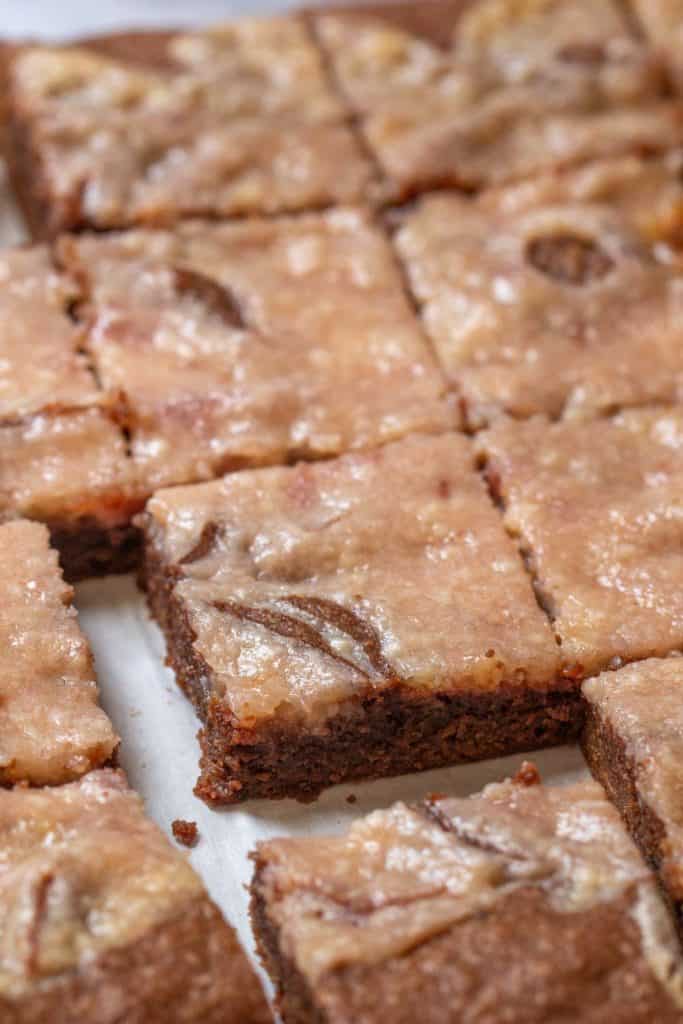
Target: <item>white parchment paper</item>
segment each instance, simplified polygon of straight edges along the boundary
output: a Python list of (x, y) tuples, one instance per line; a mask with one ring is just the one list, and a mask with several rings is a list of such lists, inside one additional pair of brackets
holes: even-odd
[[(302, 805), (292, 801), (250, 803), (219, 812), (211, 810), (193, 796), (199, 753), (196, 737), (198, 722), (192, 708), (176, 687), (172, 673), (164, 666), (164, 641), (157, 627), (151, 622), (131, 576), (79, 584), (76, 599), (82, 625), (94, 649), (103, 704), (122, 739), (122, 764), (133, 786), (144, 796), (149, 814), (168, 833), (175, 818), (197, 821), (201, 840), (190, 856), (215, 900), (238, 931), (246, 948), (253, 954), (253, 941), (248, 919), (248, 898), (245, 888), (252, 874), (248, 854), (257, 841), (278, 835), (310, 835), (340, 831), (356, 817), (399, 800), (415, 801), (431, 791), (464, 796), (517, 771), (521, 756), (378, 782), (337, 787), (327, 792), (314, 804)], [(119, 0), (49, 0), (0, 0), (0, 34), (9, 37), (39, 37), (59, 39), (135, 26), (197, 24), (238, 14), (270, 13), (288, 6), (286, 0), (234, 3), (217, 0)], [(584, 762), (575, 747), (535, 753), (534, 758), (546, 782), (566, 781), (585, 772)], [(23, 237), (20, 219), (10, 199), (0, 168), (0, 245), (17, 244)]]

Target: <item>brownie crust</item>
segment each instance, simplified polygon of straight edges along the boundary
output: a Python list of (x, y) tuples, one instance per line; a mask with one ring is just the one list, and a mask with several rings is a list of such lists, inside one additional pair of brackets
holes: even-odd
[(395, 680), (346, 701), (320, 732), (307, 731), (295, 721), (268, 721), (251, 729), (239, 724), (224, 703), (209, 694), (210, 669), (196, 650), (195, 637), (185, 609), (173, 592), (173, 578), (152, 545), (145, 545), (143, 576), (151, 611), (166, 636), (169, 662), (174, 666), (178, 683), (193, 703), (203, 723), (200, 735), (200, 777), (194, 793), (210, 805), (237, 803), (248, 799), (293, 797), (304, 802), (313, 800), (326, 788), (337, 783), (404, 774), (573, 742), (581, 731), (583, 707), (577, 681), (559, 678), (546, 692), (505, 685), (488, 694), (421, 691)]
[(244, 983), (243, 960), (235, 956), (234, 940), (225, 927), (218, 911), (206, 897), (169, 921), (152, 930), (134, 945), (112, 950), (92, 961), (81, 970), (36, 987), (30, 995), (17, 1001), (0, 996), (0, 1017), (4, 1024), (109, 1024), (180, 1024), (265, 1024), (272, 1020), (260, 988)]
[(640, 933), (634, 918), (629, 917), (631, 896), (575, 913), (557, 913), (542, 892), (531, 887), (515, 890), (493, 910), (478, 914), (400, 956), (378, 964), (346, 967), (324, 975), (314, 994), (296, 965), (282, 953), (278, 929), (266, 912), (267, 864), (257, 858), (251, 893), (251, 914), (259, 952), (280, 993), (279, 1008), (286, 1024), (368, 1024), (389, 1019), (394, 1024), (450, 1024), (459, 1017), (458, 1008), (468, 1007), (467, 1024), (491, 1024), (504, 1018), (506, 1024), (565, 1024), (569, 1019), (584, 1024), (598, 1024), (607, 1019), (616, 1024), (648, 1024), (655, 1009), (657, 1022), (677, 1021), (678, 1015), (642, 957)]
[[(636, 783), (637, 765), (629, 756), (624, 741), (595, 705), (588, 703), (581, 740), (582, 750), (592, 774), (604, 787), (610, 799), (619, 810), (626, 825), (647, 861), (658, 872), (664, 862), (662, 844), (666, 837), (665, 825), (648, 804), (640, 798)], [(679, 933), (683, 939), (683, 892), (678, 899), (672, 896), (671, 890), (661, 886), (663, 894), (674, 914)]]

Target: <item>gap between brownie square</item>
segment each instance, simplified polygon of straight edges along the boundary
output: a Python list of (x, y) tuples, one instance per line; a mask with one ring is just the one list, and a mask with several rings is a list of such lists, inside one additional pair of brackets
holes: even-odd
[(231, 803), (257, 797), (313, 799), (326, 787), (344, 781), (390, 776), (564, 743), (579, 734), (581, 711), (578, 681), (564, 671), (549, 623), (536, 602), (530, 580), (477, 471), (473, 444), (458, 434), (436, 437), (414, 436), (376, 451), (343, 456), (330, 462), (242, 472), (212, 483), (158, 492), (138, 521), (145, 536), (144, 576), (150, 605), (167, 638), (169, 663), (203, 721), (201, 775), (195, 792), (211, 804)]

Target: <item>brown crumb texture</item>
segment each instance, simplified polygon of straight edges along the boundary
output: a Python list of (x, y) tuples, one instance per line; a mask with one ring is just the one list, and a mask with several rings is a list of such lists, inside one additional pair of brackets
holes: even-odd
[(196, 846), (199, 840), (199, 832), (196, 822), (192, 821), (186, 821), (181, 819), (177, 819), (172, 822), (172, 830), (174, 838), (181, 844), (190, 848)]
[[(279, 1005), (286, 1024), (369, 1024), (386, 1019), (405, 1024), (419, 1019), (434, 1024), (465, 1020), (474, 1024), (563, 1024), (570, 1020), (596, 1024), (607, 1019), (626, 1024), (681, 1020), (681, 958), (675, 934), (652, 877), (599, 786), (591, 782), (553, 789), (509, 781), (468, 799), (447, 799), (410, 809), (400, 804), (356, 822), (344, 837), (264, 842), (256, 849), (251, 910), (260, 953), (279, 994)], [(592, 887), (578, 895), (575, 857), (581, 862), (582, 880), (591, 879)], [(650, 924), (661, 929), (658, 948), (649, 946)], [(517, 856), (524, 865), (526, 879), (513, 882)], [(536, 882), (528, 878), (542, 862)], [(437, 874), (439, 889), (428, 883)], [(594, 825), (587, 840), (586, 823)]]
[(445, 187), (475, 188), (528, 177), (544, 169), (553, 169), (616, 154), (662, 151), (682, 140), (683, 120), (679, 104), (671, 99), (668, 62), (624, 17), (620, 2), (572, 0), (559, 5), (552, 0), (517, 3), (512, 0), (485, 0), (469, 3), (455, 2), (332, 7), (309, 15), (340, 89), (356, 113), (365, 138), (394, 195), (405, 198), (426, 190)]
[(202, 717), (202, 773), (196, 792), (211, 803), (287, 795), (311, 800), (327, 785), (356, 779), (380, 777), (550, 745), (572, 738), (580, 727), (580, 703), (576, 681), (560, 673), (557, 647), (521, 563), (475, 470), (473, 446), (456, 434), (436, 438), (414, 437), (371, 453), (345, 456), (332, 462), (235, 474), (215, 483), (158, 492), (140, 521), (145, 534), (145, 575), (150, 606), (165, 632), (169, 658), (179, 681)]

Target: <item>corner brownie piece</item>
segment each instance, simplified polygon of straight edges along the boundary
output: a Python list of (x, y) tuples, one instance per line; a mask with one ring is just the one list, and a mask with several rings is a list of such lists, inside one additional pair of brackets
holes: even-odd
[(439, 1024), (555, 1024), (611, 1021), (627, 1024), (680, 1021), (683, 1008), (683, 964), (673, 928), (653, 878), (600, 787), (594, 781), (544, 789), (532, 765), (525, 765), (516, 780), (487, 787), (481, 794), (465, 799), (433, 798), (412, 808), (400, 803), (356, 822), (346, 834), (336, 838), (278, 839), (258, 845), (252, 892), (252, 918), (265, 964), (278, 988), (285, 1024), (340, 1024), (352, 1021)]
[(119, 741), (109, 720), (99, 706), (92, 654), (80, 629), (72, 603), (73, 591), (63, 580), (56, 552), (50, 548), (47, 528), (34, 522), (19, 521), (0, 525), (0, 784), (23, 782), (39, 785), (68, 782), (111, 760)]
[(288, 218), (215, 224), (192, 221), (178, 225), (175, 231), (135, 231), (109, 236), (85, 236), (62, 239), (61, 261), (83, 284), (87, 301), (79, 313), (87, 323), (85, 342), (104, 387), (126, 393), (133, 457), (148, 487), (194, 481), (246, 466), (333, 455), (348, 449), (375, 446), (416, 430), (448, 430), (452, 416), (443, 397), (447, 388), (405, 295), (393, 253), (382, 232), (363, 210), (340, 209)]
[(88, 226), (104, 228), (173, 221), (184, 216), (226, 216), (314, 208), (363, 198), (374, 174), (347, 122), (347, 112), (327, 82), (319, 54), (302, 20), (295, 15), (266, 19), (246, 18), (198, 32), (118, 37), (109, 48), (105, 40), (68, 47), (21, 47), (9, 66), (10, 164), (14, 181), (32, 230), (39, 235)]
[(519, 541), (534, 576), (539, 599), (552, 617), (566, 671), (586, 676), (627, 661), (665, 655), (683, 646), (683, 594), (680, 583), (683, 571), (683, 409), (679, 408), (631, 410), (611, 418), (590, 423), (549, 423), (541, 417), (523, 423), (501, 422), (479, 440), (492, 487), (504, 505), (506, 527)]
[(474, 467), (471, 443), (454, 434), (435, 438), (414, 436), (384, 448), (323, 463), (242, 472), (209, 484), (157, 492), (142, 520), (146, 539), (146, 578), (151, 606), (166, 635), (170, 662), (203, 721), (201, 776), (195, 792), (210, 803), (227, 803), (254, 797), (314, 797), (325, 787), (344, 780), (387, 776), (553, 744), (576, 734), (578, 687), (559, 674), (558, 653), (548, 623), (534, 600), (531, 584)]
[[(683, 140), (683, 115), (680, 105), (671, 100), (666, 62), (631, 29), (617, 3), (606, 0), (481, 0), (475, 4), (456, 0), (440, 0), (436, 3), (373, 5), (369, 11), (354, 6), (312, 14), (313, 23), (341, 87), (357, 114), (370, 148), (399, 196), (408, 196), (427, 187), (450, 185), (473, 187), (529, 176), (540, 170), (619, 153), (663, 150)], [(411, 10), (419, 8), (412, 23)]]
[(674, 909), (679, 931), (683, 935), (683, 817), (681, 801), (683, 776), (683, 658), (672, 657), (667, 659), (652, 659), (611, 672), (607, 672), (585, 683), (583, 689), (588, 708), (583, 739), (583, 749), (592, 772), (605, 787), (646, 857), (658, 870), (662, 885)]
[(675, 401), (683, 397), (683, 331), (679, 309), (683, 272), (680, 252), (683, 200), (683, 157), (675, 151), (664, 158), (647, 161), (634, 157), (598, 162), (567, 174), (540, 176), (530, 182), (484, 193), (475, 200), (450, 193), (428, 195), (403, 214), (395, 240), (442, 365), (460, 394), (469, 426), (476, 429), (504, 411), (518, 418), (542, 412), (552, 417), (589, 417), (601, 411), (653, 401)]
[(145, 817), (138, 797), (128, 789), (123, 773), (101, 770), (76, 783), (50, 790), (17, 789), (0, 794), (0, 916), (3, 940), (0, 946), (0, 1015), (6, 1024), (43, 1024), (48, 1021), (72, 1024), (261, 1024), (271, 1020), (261, 989), (232, 930), (225, 923), (187, 861)]

